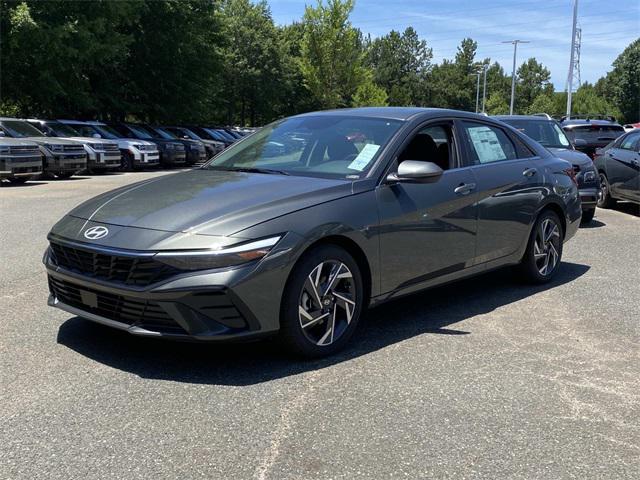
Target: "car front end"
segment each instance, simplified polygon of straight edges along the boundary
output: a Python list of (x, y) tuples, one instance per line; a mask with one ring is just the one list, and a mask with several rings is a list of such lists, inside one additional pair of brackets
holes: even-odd
[(82, 143), (87, 155), (87, 166), (89, 170), (113, 170), (119, 168), (121, 164), (121, 154), (117, 142), (113, 141), (76, 137), (69, 139)]
[(186, 164), (186, 149), (184, 145), (178, 141), (173, 141), (153, 140), (157, 143), (160, 153), (160, 161), (163, 165), (170, 166), (180, 166)]
[(60, 176), (70, 176), (87, 168), (87, 155), (83, 145), (69, 140), (54, 138), (48, 138), (44, 139), (38, 137), (28, 139), (35, 142), (39, 145), (44, 158), (44, 172)]
[(571, 163), (575, 174), (575, 178), (577, 183), (583, 212), (588, 212), (595, 209), (600, 190), (600, 183), (598, 173), (592, 160), (584, 153), (574, 150), (566, 148), (550, 148), (549, 150), (556, 156)]
[(155, 143), (133, 139), (119, 139), (117, 142), (123, 156), (128, 156), (132, 161), (132, 166), (135, 168), (150, 168), (158, 166), (160, 163), (160, 151)]
[(0, 179), (6, 179), (21, 182), (41, 173), (43, 169), (42, 155), (40, 149), (36, 143), (32, 142), (6, 138), (0, 138)]

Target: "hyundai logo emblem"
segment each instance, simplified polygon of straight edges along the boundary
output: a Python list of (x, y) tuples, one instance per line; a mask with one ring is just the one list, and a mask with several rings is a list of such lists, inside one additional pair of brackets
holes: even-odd
[(95, 240), (100, 239), (108, 235), (109, 231), (106, 227), (100, 226), (95, 226), (87, 229), (84, 233), (84, 237), (91, 240)]

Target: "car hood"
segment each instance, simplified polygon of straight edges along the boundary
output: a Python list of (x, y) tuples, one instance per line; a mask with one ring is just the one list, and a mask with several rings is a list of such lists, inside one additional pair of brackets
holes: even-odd
[(574, 165), (577, 165), (583, 168), (589, 166), (593, 165), (591, 158), (587, 155), (585, 153), (570, 149), (560, 148), (548, 148), (555, 156), (567, 161), (568, 161)]
[[(63, 137), (75, 142), (79, 142), (85, 144), (93, 145), (98, 144), (108, 144), (117, 145), (117, 142), (114, 140), (110, 140), (101, 138), (89, 137)], [(60, 137), (55, 137), (58, 138)]]
[(53, 137), (49, 137), (44, 136), (40, 137), (21, 137), (21, 139), (27, 141), (34, 142), (41, 145), (43, 144), (60, 145), (78, 145), (78, 141), (73, 141), (65, 138)]
[(32, 146), (36, 145), (35, 142), (9, 137), (0, 137), (0, 145), (3, 146)]
[(70, 216), (99, 223), (169, 232), (181, 232), (200, 235), (227, 236), (276, 217), (317, 204), (352, 194), (352, 183), (342, 180), (334, 180), (304, 177), (198, 169), (145, 181), (103, 194), (80, 205), (70, 212)]

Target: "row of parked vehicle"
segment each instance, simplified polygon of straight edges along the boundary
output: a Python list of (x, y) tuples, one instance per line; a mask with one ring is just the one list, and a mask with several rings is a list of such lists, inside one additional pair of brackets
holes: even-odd
[(176, 126), (157, 126), (133, 123), (108, 123), (93, 121), (0, 118), (0, 179), (7, 179), (14, 183), (23, 183), (33, 176), (45, 173), (63, 179), (82, 171), (95, 172), (121, 169), (127, 171), (140, 168), (191, 166), (203, 162), (254, 130), (222, 127)]

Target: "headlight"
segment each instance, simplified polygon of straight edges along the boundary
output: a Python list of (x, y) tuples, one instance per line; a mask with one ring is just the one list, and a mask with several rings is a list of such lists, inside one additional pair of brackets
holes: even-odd
[(165, 145), (166, 147), (166, 149), (171, 150), (176, 149), (175, 144), (170, 143)]
[(584, 173), (584, 182), (592, 182), (596, 180), (596, 173), (593, 171), (588, 171)]
[(203, 270), (220, 268), (238, 265), (263, 258), (276, 244), (280, 240), (281, 236), (277, 236), (215, 250), (198, 250), (184, 251), (162, 252), (155, 255), (154, 259), (173, 267), (182, 270)]
[(51, 144), (45, 143), (44, 146), (48, 149), (53, 152), (62, 152), (64, 149), (63, 145), (57, 144)]

